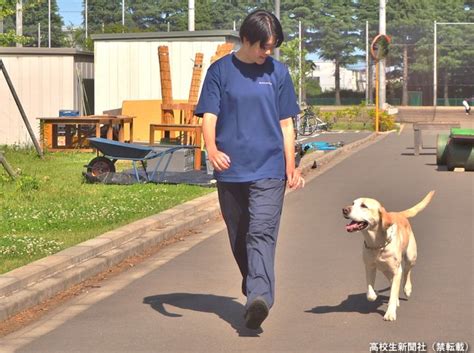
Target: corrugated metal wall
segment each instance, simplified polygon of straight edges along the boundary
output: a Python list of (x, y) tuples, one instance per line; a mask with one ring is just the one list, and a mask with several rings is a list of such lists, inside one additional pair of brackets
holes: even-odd
[(193, 63), (196, 52), (204, 53), (203, 80), (211, 59), (215, 53), (218, 45), (224, 43), (225, 39), (213, 39), (209, 38), (201, 40), (138, 40), (134, 41), (100, 40), (95, 40), (95, 113), (99, 114), (106, 110), (120, 108), (124, 100), (134, 100), (161, 99), (161, 91), (158, 52), (158, 47), (162, 45), (169, 46), (173, 98), (179, 100), (188, 99), (192, 75)]
[[(75, 99), (76, 92), (75, 88), (76, 76), (74, 65), (75, 57), (71, 55), (25, 55), (5, 54), (0, 52), (0, 57), (3, 61), (14, 87), (37, 138), (39, 139), (39, 124), (38, 117), (57, 116), (60, 109), (78, 109), (79, 105)], [(0, 143), (9, 145), (16, 144), (23, 145), (32, 143), (29, 135), (10, 90), (2, 74), (0, 74)], [(93, 69), (92, 58), (89, 63), (84, 63), (89, 76)]]
[(84, 97), (86, 89), (86, 85), (84, 80), (94, 80), (94, 66), (92, 58), (76, 57), (74, 68), (74, 78), (75, 76), (74, 85), (74, 104), (75, 110), (79, 110), (81, 115), (87, 115), (87, 110), (86, 106), (89, 105), (93, 110), (93, 98), (91, 102), (89, 102)]

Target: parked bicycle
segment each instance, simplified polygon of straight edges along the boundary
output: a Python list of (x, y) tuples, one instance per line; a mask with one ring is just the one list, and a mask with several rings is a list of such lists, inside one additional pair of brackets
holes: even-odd
[(299, 135), (304, 136), (308, 136), (312, 135), (315, 131), (326, 131), (329, 129), (328, 124), (319, 118), (316, 113), (312, 110), (310, 106), (303, 108), (303, 114), (298, 118), (297, 125), (297, 130)]

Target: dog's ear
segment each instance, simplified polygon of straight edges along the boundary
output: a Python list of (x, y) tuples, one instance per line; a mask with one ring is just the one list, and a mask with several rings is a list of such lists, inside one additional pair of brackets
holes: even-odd
[(387, 230), (393, 223), (392, 217), (390, 215), (384, 208), (385, 207), (380, 207), (379, 211), (382, 228), (385, 230)]

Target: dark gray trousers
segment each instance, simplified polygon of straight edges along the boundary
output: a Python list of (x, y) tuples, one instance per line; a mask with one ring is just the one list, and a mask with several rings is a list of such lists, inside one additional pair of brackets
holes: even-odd
[(243, 278), (242, 285), (242, 291), (247, 297), (247, 306), (257, 297), (263, 297), (270, 309), (274, 302), (275, 279), (274, 268), (275, 251), (284, 197), (286, 181), (277, 179), (263, 179), (258, 181), (239, 183), (217, 182), (220, 206), (227, 228), (233, 254)]

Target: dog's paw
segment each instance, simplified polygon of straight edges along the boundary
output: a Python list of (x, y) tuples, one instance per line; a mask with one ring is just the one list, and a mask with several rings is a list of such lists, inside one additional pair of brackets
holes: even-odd
[(394, 310), (387, 310), (387, 311), (384, 316), (384, 320), (387, 321), (396, 321), (396, 311)]
[(373, 289), (369, 289), (366, 295), (368, 301), (373, 302), (377, 299), (377, 295)]
[(411, 298), (410, 297), (412, 293), (412, 287), (407, 285), (404, 288), (404, 292), (407, 298)]

